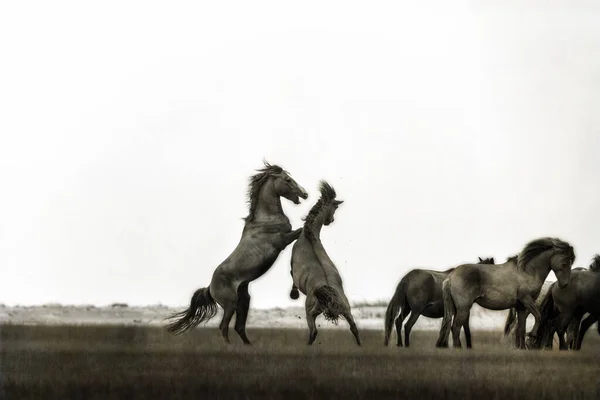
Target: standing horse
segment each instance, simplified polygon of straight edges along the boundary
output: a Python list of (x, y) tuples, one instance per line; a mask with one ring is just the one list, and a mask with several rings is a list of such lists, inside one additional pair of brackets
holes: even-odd
[(503, 264), (486, 266), (474, 264), (466, 264), (457, 267), (444, 282), (442, 286), (445, 313), (436, 347), (447, 347), (450, 330), (452, 330), (454, 348), (461, 348), (460, 328), (468, 324), (470, 309), (474, 303), (491, 310), (504, 310), (513, 307), (517, 308), (518, 318), (516, 341), (518, 348), (525, 348), (525, 309), (535, 316), (535, 323), (530, 333), (532, 337), (536, 336), (541, 320), (540, 310), (535, 303), (544, 282), (550, 271), (554, 271), (560, 286), (565, 287), (569, 284), (571, 268), (575, 258), (573, 247), (566, 242), (555, 238), (541, 238), (532, 241), (526, 245), (516, 260), (511, 259)]
[[(573, 335), (575, 339), (574, 350), (579, 350), (584, 336), (587, 330), (600, 316), (600, 274), (597, 269), (600, 264), (600, 257), (596, 256), (593, 264), (594, 270), (591, 266), (589, 271), (581, 270), (573, 271), (570, 284), (566, 287), (561, 287), (553, 283), (541, 304), (542, 322), (539, 329), (539, 334), (532, 344), (532, 348), (551, 347), (555, 331), (558, 335), (560, 350), (568, 349), (564, 336), (566, 329), (576, 320), (578, 331)], [(581, 330), (578, 325), (585, 313), (591, 314), (581, 323)]]
[(249, 213), (245, 220), (242, 236), (236, 248), (215, 270), (209, 286), (196, 290), (191, 299), (190, 306), (185, 310), (169, 317), (173, 322), (167, 325), (167, 330), (174, 334), (182, 333), (215, 316), (217, 312), (217, 304), (223, 308), (224, 314), (219, 328), (222, 336), (226, 343), (230, 343), (228, 332), (230, 320), (236, 312), (235, 330), (245, 344), (250, 344), (245, 329), (250, 301), (248, 285), (268, 271), (285, 248), (300, 236), (302, 227), (293, 231), (289, 220), (282, 210), (281, 196), (296, 204), (300, 203), (299, 198), (307, 199), (308, 194), (290, 175), (287, 171), (276, 165), (271, 165), (265, 161), (265, 166), (251, 177), (248, 191)]
[[(569, 349), (575, 349), (577, 339), (580, 329), (583, 329), (583, 335), (592, 324), (596, 322), (598, 318), (590, 314), (582, 323), (583, 314), (577, 313), (572, 319), (567, 328), (567, 337), (566, 341)], [(511, 308), (507, 316), (504, 331), (504, 335), (507, 336), (514, 332), (516, 325), (516, 312), (515, 308)], [(551, 285), (551, 282), (545, 282), (536, 301), (537, 305), (540, 309), (542, 300), (546, 295)], [(600, 272), (600, 255), (596, 254), (594, 257), (589, 267), (589, 271), (594, 272)], [(587, 271), (588, 269), (580, 267), (571, 269), (572, 272), (577, 271)]]
[(293, 280), (293, 292), (299, 289), (306, 297), (305, 309), (309, 333), (308, 345), (312, 345), (317, 336), (316, 317), (322, 313), (327, 320), (337, 323), (340, 316), (345, 318), (349, 325), (358, 345), (361, 345), (358, 330), (352, 316), (349, 302), (344, 293), (341, 276), (335, 265), (326, 252), (320, 240), (320, 232), (323, 226), (327, 226), (334, 222), (334, 213), (343, 200), (336, 200), (336, 191), (326, 182), (321, 180), (319, 189), (321, 194), (320, 198), (310, 211), (305, 220), (302, 234), (293, 245), (291, 261), (291, 273)]
[[(455, 268), (444, 271), (440, 271), (420, 269), (414, 269), (408, 272), (400, 281), (393, 296), (388, 305), (385, 318), (385, 333), (384, 346), (388, 345), (394, 321), (397, 335), (397, 346), (403, 347), (401, 333), (402, 323), (410, 313), (410, 317), (404, 326), (406, 348), (410, 345), (409, 339), (412, 328), (420, 315), (430, 318), (442, 318), (444, 314), (442, 294), (442, 283)], [(478, 264), (494, 264), (494, 258), (482, 259), (480, 256)], [(471, 342), (470, 331), (464, 330), (467, 343)]]

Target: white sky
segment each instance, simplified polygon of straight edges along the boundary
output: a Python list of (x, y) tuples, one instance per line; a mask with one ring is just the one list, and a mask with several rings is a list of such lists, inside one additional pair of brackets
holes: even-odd
[[(593, 253), (600, 252), (600, 111), (600, 3), (591, 1), (520, 1), (450, 2), (442, 0), (382, 3), (306, 2), (293, 7), (290, 2), (125, 2), (4, 2), (0, 8), (0, 198), (0, 302), (7, 304), (70, 303), (112, 303), (186, 305), (194, 289), (208, 285), (214, 269), (237, 246), (247, 209), (245, 198), (247, 179), (265, 158), (287, 169), (311, 195), (300, 207), (284, 201), (284, 207), (295, 229), (317, 199), (317, 180), (326, 178), (345, 202), (336, 215), (336, 223), (323, 229), (323, 243), (343, 275), (346, 292), (351, 300), (389, 299), (402, 275), (414, 267), (442, 269), (490, 255), (501, 261), (520, 250), (529, 239), (555, 235), (575, 245), (577, 266), (588, 266)], [(250, 285), (253, 308), (304, 304), (288, 299), (290, 245), (267, 274)]]

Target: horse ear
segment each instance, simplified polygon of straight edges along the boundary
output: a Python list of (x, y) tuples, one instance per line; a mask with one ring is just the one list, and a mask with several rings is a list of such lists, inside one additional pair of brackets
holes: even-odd
[(343, 203), (345, 201), (341, 200), (334, 200), (334, 204), (337, 205), (339, 205)]
[(482, 262), (483, 261), (481, 257), (478, 257), (479, 261)]

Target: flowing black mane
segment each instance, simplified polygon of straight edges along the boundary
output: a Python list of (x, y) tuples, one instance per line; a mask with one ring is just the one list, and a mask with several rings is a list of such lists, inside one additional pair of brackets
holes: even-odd
[(248, 190), (247, 191), (247, 201), (249, 205), (249, 215), (243, 219), (247, 222), (253, 221), (259, 194), (262, 186), (268, 179), (270, 176), (284, 172), (283, 168), (277, 165), (270, 165), (267, 161), (263, 161), (264, 165), (264, 168), (257, 170), (258, 173), (250, 177)]
[(319, 214), (325, 207), (329, 206), (332, 201), (335, 200), (336, 194), (335, 189), (329, 184), (325, 181), (321, 180), (319, 185), (319, 189), (321, 196), (317, 202), (312, 208), (308, 214), (304, 219), (305, 223), (304, 224), (303, 231), (307, 238), (312, 241), (316, 239), (316, 233), (314, 230), (314, 225), (315, 221)]
[(600, 254), (596, 254), (593, 258), (592, 262), (589, 267), (589, 270), (593, 272), (600, 272)]
[(573, 247), (560, 239), (547, 237), (534, 240), (527, 244), (519, 255), (517, 264), (520, 270), (524, 270), (528, 263), (534, 258), (540, 254), (551, 249), (555, 249), (570, 257), (574, 260), (575, 256)]

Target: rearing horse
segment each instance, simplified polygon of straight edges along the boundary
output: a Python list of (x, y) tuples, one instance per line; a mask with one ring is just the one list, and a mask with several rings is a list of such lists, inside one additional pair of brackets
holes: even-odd
[(224, 314), (219, 328), (222, 336), (226, 343), (230, 343), (228, 332), (230, 320), (236, 312), (235, 330), (245, 344), (250, 344), (245, 329), (250, 301), (248, 289), (249, 282), (256, 280), (268, 271), (285, 248), (300, 236), (302, 227), (293, 231), (288, 217), (284, 214), (280, 198), (284, 197), (296, 204), (300, 203), (299, 198), (308, 199), (308, 193), (292, 179), (289, 173), (279, 166), (270, 164), (265, 161), (265, 166), (255, 175), (251, 177), (248, 191), (249, 213), (246, 219), (241, 239), (234, 251), (215, 269), (209, 286), (196, 290), (191, 299), (190, 306), (185, 310), (168, 317), (176, 320), (166, 326), (168, 331), (174, 334), (182, 333), (215, 316), (217, 312), (217, 304), (223, 308)]
[(327, 226), (334, 222), (334, 213), (343, 200), (336, 200), (336, 191), (326, 182), (321, 180), (320, 187), (321, 197), (313, 207), (306, 218), (302, 234), (293, 246), (291, 261), (291, 271), (294, 285), (292, 291), (297, 293), (298, 287), (306, 296), (305, 310), (309, 331), (308, 346), (313, 343), (317, 336), (316, 317), (323, 312), (326, 319), (335, 323), (341, 315), (348, 323), (358, 345), (361, 345), (358, 330), (352, 316), (350, 306), (343, 289), (342, 279), (335, 265), (329, 257), (320, 240), (320, 232), (323, 226)]
[(470, 309), (474, 303), (491, 310), (504, 310), (513, 307), (517, 308), (517, 331), (516, 340), (518, 348), (525, 348), (525, 319), (528, 311), (534, 315), (535, 323), (529, 335), (535, 338), (541, 322), (541, 313), (535, 302), (544, 282), (551, 270), (555, 273), (559, 286), (565, 287), (569, 284), (572, 265), (575, 259), (575, 254), (572, 246), (566, 242), (555, 238), (540, 238), (527, 244), (519, 255), (517, 261), (511, 258), (503, 264), (485, 266), (473, 264), (466, 264), (457, 267), (442, 284), (445, 313), (436, 347), (447, 347), (451, 324), (454, 347), (461, 347), (459, 332), (462, 326), (468, 324)]

